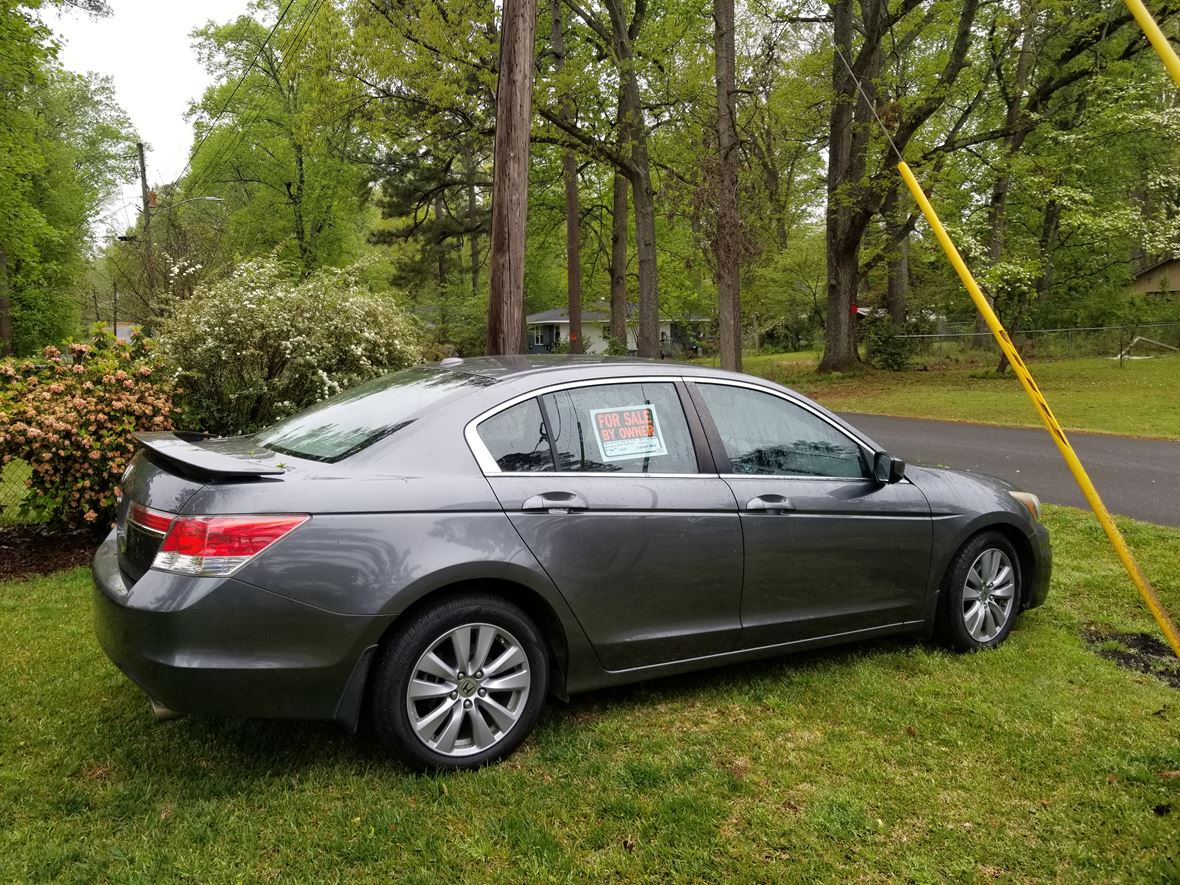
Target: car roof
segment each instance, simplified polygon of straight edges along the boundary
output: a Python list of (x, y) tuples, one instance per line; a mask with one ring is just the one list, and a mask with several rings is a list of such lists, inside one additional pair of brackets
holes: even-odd
[(520, 354), (516, 355), (486, 356), (466, 358), (452, 357), (435, 364), (438, 368), (502, 381), (513, 380), (531, 375), (553, 372), (576, 376), (580, 369), (600, 377), (604, 369), (611, 375), (647, 374), (692, 375), (739, 378), (749, 377), (719, 369), (671, 360), (589, 355)]

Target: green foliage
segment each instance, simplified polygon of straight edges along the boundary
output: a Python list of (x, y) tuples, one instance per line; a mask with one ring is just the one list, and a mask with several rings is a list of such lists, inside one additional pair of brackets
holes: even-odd
[(74, 284), (84, 273), (89, 223), (104, 200), (130, 173), (131, 125), (115, 101), (109, 80), (64, 72), (56, 62), (56, 47), (47, 28), (35, 17), (39, 3), (20, 2), (0, 5), (0, 169), (0, 311), (11, 314), (12, 341), (0, 340), (0, 355), (10, 347), (16, 354), (29, 355), (47, 343), (61, 342), (76, 330), (77, 312), (72, 302)]
[(915, 351), (912, 341), (901, 337), (901, 333), (888, 316), (881, 312), (874, 312), (861, 321), (860, 334), (865, 343), (866, 356), (870, 364), (877, 368), (898, 372), (909, 368)]
[[(249, 13), (225, 24), (211, 23), (194, 33), (196, 53), (215, 81), (192, 109), (199, 146), (190, 173), (175, 198), (220, 196), (215, 255), (199, 258), (186, 251), (196, 244), (182, 233), (172, 236), (172, 258), (227, 267), (239, 256), (265, 255), (277, 249), (284, 259), (298, 263), (305, 273), (319, 267), (341, 264), (356, 256), (362, 237), (365, 170), (353, 157), (357, 149), (356, 110), (365, 97), (357, 91), (359, 81), (337, 75), (337, 63), (348, 53), (348, 34), (336, 4), (309, 0), (255, 0)], [(178, 227), (201, 220), (191, 212), (169, 221)], [(285, 8), (287, 15), (267, 43), (272, 24)]]
[(172, 383), (164, 379), (145, 339), (134, 335), (131, 343), (117, 343), (109, 333), (97, 330), (92, 344), (69, 344), (68, 359), (54, 347), (46, 348), (43, 359), (10, 360), (0, 364), (0, 460), (5, 465), (19, 458), (33, 468), (28, 481), (31, 493), (21, 505), (26, 514), (47, 515), (53, 522), (70, 527), (107, 527), (113, 518), (119, 481), (137, 447), (132, 432), (171, 429), (174, 413)]
[(160, 354), (185, 391), (193, 425), (220, 435), (252, 431), (369, 378), (415, 363), (422, 358), (417, 331), (409, 317), (387, 297), (375, 296), (359, 285), (360, 267), (321, 270), (305, 278), (299, 278), (273, 255), (244, 262), (231, 276), (199, 289), (193, 298), (181, 303), (159, 329)]

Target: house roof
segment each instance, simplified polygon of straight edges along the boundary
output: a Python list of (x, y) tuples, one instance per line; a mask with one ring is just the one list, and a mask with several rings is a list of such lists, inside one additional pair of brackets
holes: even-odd
[[(526, 321), (530, 324), (569, 324), (568, 308), (556, 308), (531, 314), (526, 317)], [(583, 322), (609, 322), (609, 314), (599, 311), (583, 310), (582, 315)]]
[[(555, 308), (527, 315), (526, 322), (531, 325), (542, 325), (546, 324), (561, 325), (568, 325), (570, 321), (567, 308)], [(603, 311), (589, 310), (583, 310), (582, 315), (583, 322), (600, 323), (608, 323), (610, 319), (609, 313)], [(687, 318), (687, 322), (709, 322), (711, 317), (692, 316)], [(669, 317), (661, 317), (661, 320), (669, 320)], [(634, 312), (629, 310), (629, 314)]]
[(1156, 262), (1135, 273), (1133, 278), (1137, 280), (1157, 270), (1162, 267), (1176, 262), (1180, 260), (1176, 257), (1169, 257)]

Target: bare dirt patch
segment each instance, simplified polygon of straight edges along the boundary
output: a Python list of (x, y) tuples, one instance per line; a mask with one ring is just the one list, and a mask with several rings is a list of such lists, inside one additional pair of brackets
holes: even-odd
[(90, 532), (51, 532), (40, 526), (11, 526), (0, 528), (0, 581), (16, 579), (43, 574), (88, 564), (97, 545)]
[(1152, 675), (1174, 688), (1180, 689), (1180, 661), (1163, 641), (1148, 634), (1119, 632), (1091, 625), (1084, 630), (1084, 637), (1098, 655), (1113, 661), (1127, 669)]

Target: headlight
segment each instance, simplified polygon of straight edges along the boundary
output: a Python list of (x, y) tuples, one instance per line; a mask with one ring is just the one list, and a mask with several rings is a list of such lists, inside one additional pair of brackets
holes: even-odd
[(1040, 503), (1039, 499), (1035, 494), (1017, 491), (1010, 491), (1009, 494), (1026, 508), (1035, 521), (1040, 521)]

